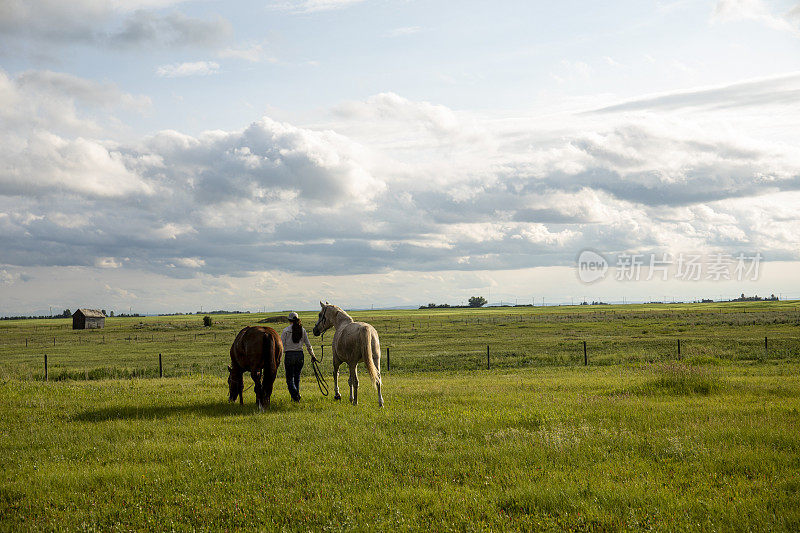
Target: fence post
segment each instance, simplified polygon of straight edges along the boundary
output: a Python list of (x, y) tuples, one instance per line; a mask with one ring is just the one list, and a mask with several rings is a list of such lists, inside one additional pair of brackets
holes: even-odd
[(45, 377), (45, 381), (48, 381), (48, 362), (47, 355), (45, 352), (44, 357), (44, 361)]
[(490, 347), (491, 346), (487, 345), (487, 370), (490, 370)]
[(584, 361), (585, 366), (588, 366), (588, 362), (587, 345), (586, 341), (584, 339), (583, 343)]
[(386, 351), (387, 355), (387, 372), (391, 371), (390, 370), (390, 349), (388, 346)]
[(28, 339), (26, 338), (25, 341), (25, 345), (27, 349), (28, 346)]
[(56, 344), (56, 340), (54, 336), (53, 341), (53, 346), (57, 345)]
[(680, 339), (677, 339), (677, 355), (679, 361), (681, 358), (681, 343)]
[(159, 377), (162, 378), (163, 376), (162, 358), (162, 354), (160, 352), (159, 355)]
[(764, 341), (765, 353), (765, 357), (769, 356), (768, 355), (768, 339), (766, 335)]

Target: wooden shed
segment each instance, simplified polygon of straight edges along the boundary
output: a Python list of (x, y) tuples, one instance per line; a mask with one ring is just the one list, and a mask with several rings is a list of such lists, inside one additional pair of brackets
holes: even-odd
[(100, 310), (90, 309), (78, 309), (72, 314), (73, 322), (73, 330), (78, 329), (94, 329), (103, 328), (104, 326), (105, 315)]

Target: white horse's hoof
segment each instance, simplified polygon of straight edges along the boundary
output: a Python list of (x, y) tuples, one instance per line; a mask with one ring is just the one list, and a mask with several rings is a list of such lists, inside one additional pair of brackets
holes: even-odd
[(338, 401), (339, 400), (343, 399), (342, 398), (340, 394), (336, 394), (333, 399)]

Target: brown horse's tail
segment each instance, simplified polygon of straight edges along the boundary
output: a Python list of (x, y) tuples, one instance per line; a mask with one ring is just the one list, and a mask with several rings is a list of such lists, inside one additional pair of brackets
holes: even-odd
[[(280, 358), (280, 354), (278, 353), (279, 347), (275, 340), (274, 336), (267, 332), (264, 332), (265, 338), (262, 344), (262, 353), (264, 361), (264, 370), (269, 371), (272, 376), (276, 375)], [(264, 379), (266, 379), (266, 371), (265, 374)]]
[[(364, 362), (368, 373), (375, 388), (380, 381), (380, 374), (373, 360), (373, 337), (371, 328), (367, 327), (363, 327), (362, 332), (362, 342), (364, 353)], [(380, 354), (380, 347), (376, 334), (375, 339), (377, 353)]]

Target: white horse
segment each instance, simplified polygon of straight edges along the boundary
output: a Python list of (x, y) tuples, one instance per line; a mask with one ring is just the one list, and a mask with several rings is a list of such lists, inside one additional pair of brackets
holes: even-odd
[(337, 306), (320, 302), (321, 308), (318, 320), (313, 329), (313, 335), (318, 336), (332, 327), (336, 330), (332, 343), (333, 357), (334, 400), (341, 400), (338, 384), (338, 370), (341, 363), (347, 363), (350, 371), (350, 376), (348, 382), (350, 386), (350, 400), (353, 405), (357, 405), (358, 378), (356, 369), (359, 362), (363, 361), (370, 377), (377, 390), (379, 407), (383, 407), (383, 399), (381, 393), (380, 359), (381, 355), (379, 339), (377, 332), (374, 327), (367, 323), (354, 321), (346, 312)]

